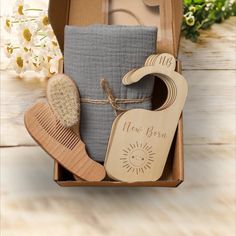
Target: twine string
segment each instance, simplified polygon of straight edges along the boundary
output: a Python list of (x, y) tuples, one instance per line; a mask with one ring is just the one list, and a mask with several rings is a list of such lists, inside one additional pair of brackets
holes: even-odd
[(116, 115), (122, 112), (124, 112), (128, 110), (126, 109), (121, 108), (119, 104), (139, 104), (147, 101), (151, 101), (151, 97), (146, 97), (139, 99), (125, 99), (117, 98), (115, 97), (111, 88), (109, 85), (109, 83), (106, 79), (102, 79), (100, 82), (101, 87), (103, 90), (107, 98), (108, 99), (99, 99), (85, 98), (81, 98), (81, 103), (84, 103), (98, 105), (105, 105), (110, 104), (112, 107), (116, 114)]
[(103, 90), (107, 97), (109, 102), (114, 110), (117, 111), (123, 111), (125, 110), (121, 108), (117, 103), (117, 98), (114, 97), (111, 87), (109, 85), (108, 81), (104, 79), (103, 78), (100, 82), (100, 84)]

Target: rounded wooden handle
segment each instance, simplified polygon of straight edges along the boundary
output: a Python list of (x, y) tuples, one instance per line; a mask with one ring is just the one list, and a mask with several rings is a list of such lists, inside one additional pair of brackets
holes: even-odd
[(123, 77), (122, 82), (125, 85), (130, 85), (138, 82), (146, 76), (149, 75), (153, 75), (157, 77), (158, 77), (164, 81), (166, 85), (168, 90), (168, 94), (167, 98), (165, 102), (158, 110), (160, 110), (165, 109), (173, 104), (176, 98), (177, 94), (177, 89), (174, 78), (177, 76), (182, 76), (176, 72), (175, 71), (176, 65), (176, 61), (173, 55), (167, 53), (163, 53), (163, 54), (149, 56), (146, 61), (144, 67), (138, 69), (134, 69), (130, 71)]

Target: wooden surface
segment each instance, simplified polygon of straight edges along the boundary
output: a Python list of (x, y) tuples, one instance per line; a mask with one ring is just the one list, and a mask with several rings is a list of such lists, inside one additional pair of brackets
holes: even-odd
[(64, 236), (68, 235), (75, 236), (81, 235), (104, 236), (136, 235), (141, 236), (145, 235), (182, 236), (216, 236), (221, 235), (234, 236), (235, 228), (235, 161), (234, 156), (235, 150), (233, 145), (186, 145), (185, 149), (186, 161), (186, 182), (177, 189), (144, 188), (59, 188), (52, 180), (52, 161), (39, 147), (18, 147), (1, 149), (2, 158), (1, 163), (3, 167), (1, 188), (2, 220), (2, 236), (46, 236), (55, 235)]
[[(235, 30), (236, 18), (232, 18), (223, 24), (219, 25), (214, 25), (212, 29), (203, 33), (199, 44), (194, 44), (184, 39), (181, 40), (181, 58), (183, 62), (184, 73), (189, 83), (189, 94), (184, 113), (185, 155), (185, 181), (178, 189), (144, 188), (60, 188), (52, 180), (53, 161), (41, 150), (29, 136), (24, 128), (22, 119), (24, 110), (38, 99), (45, 97), (45, 82), (28, 77), (24, 80), (15, 77), (13, 72), (1, 70), (1, 173), (1, 236), (46, 236), (53, 235), (62, 236), (66, 235), (117, 236), (121, 235), (136, 236), (148, 235), (183, 236), (216, 236), (221, 235), (234, 236), (236, 231), (235, 220), (236, 213), (235, 148), (235, 106), (236, 91), (235, 78), (236, 74), (235, 55), (235, 48), (236, 34)], [(5, 5), (12, 1), (0, 1)], [(5, 62), (1, 58), (1, 64)]]

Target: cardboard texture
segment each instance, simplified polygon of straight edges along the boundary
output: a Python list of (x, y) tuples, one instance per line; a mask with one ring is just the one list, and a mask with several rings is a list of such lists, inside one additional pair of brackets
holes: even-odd
[[(64, 45), (64, 29), (65, 25), (74, 25), (83, 26), (93, 24), (116, 24), (153, 26), (158, 27), (158, 53), (166, 52), (172, 54), (176, 57), (178, 56), (179, 41), (181, 28), (182, 16), (182, 0), (94, 0), (50, 0), (49, 5), (49, 15), (51, 23), (59, 42), (62, 52)], [(114, 181), (108, 178), (100, 182), (91, 182), (75, 180), (72, 174), (56, 162), (54, 168), (54, 179), (59, 185), (64, 187), (77, 186), (122, 186), (135, 187), (139, 186), (154, 187), (177, 187), (184, 179), (183, 146), (183, 121), (181, 116), (175, 135), (162, 176), (158, 181), (150, 182), (145, 182), (127, 183)], [(156, 80), (153, 98), (153, 109), (159, 107), (165, 102), (167, 95), (167, 88), (161, 80)], [(176, 72), (181, 73), (181, 63), (177, 62)]]

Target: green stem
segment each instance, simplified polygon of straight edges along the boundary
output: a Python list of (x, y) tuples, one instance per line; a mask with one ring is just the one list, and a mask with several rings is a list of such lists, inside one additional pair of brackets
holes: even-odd
[(206, 20), (203, 20), (199, 26), (197, 27), (197, 31), (198, 30), (202, 27), (204, 23), (208, 22), (208, 19), (204, 19)]
[[(38, 18), (34, 18), (32, 19), (24, 20), (24, 22), (34, 21)], [(23, 21), (13, 21), (10, 23), (21, 23)]]
[[(40, 48), (42, 46), (40, 45), (36, 45), (32, 47), (30, 48)], [(22, 47), (18, 46), (15, 46), (11, 49), (20, 49)]]
[(41, 36), (45, 36), (48, 35), (43, 32), (38, 32), (36, 33)]
[(39, 40), (41, 41), (47, 37), (47, 35), (46, 35)]
[(43, 11), (43, 9), (39, 9), (29, 8), (30, 9), (25, 9), (25, 11)]

